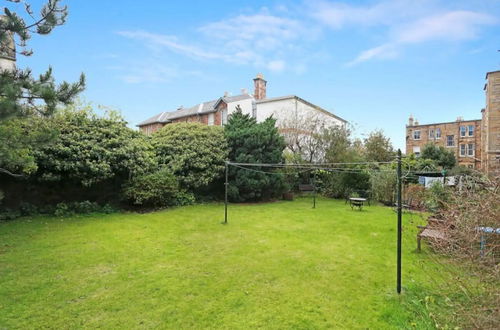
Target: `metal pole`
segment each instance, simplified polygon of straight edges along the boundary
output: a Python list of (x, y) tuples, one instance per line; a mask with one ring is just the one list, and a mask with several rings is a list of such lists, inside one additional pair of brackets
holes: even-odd
[(314, 189), (313, 194), (313, 209), (315, 209), (316, 203), (316, 172), (314, 172), (313, 181), (313, 185)]
[(402, 197), (402, 182), (401, 155), (401, 151), (402, 150), (398, 149), (397, 158), (397, 293), (400, 294), (401, 292), (401, 270), (402, 262), (401, 258), (402, 248)]
[(225, 161), (225, 200), (225, 212), (223, 225), (228, 223), (227, 219), (227, 215), (228, 197), (228, 166), (229, 162), (227, 161)]

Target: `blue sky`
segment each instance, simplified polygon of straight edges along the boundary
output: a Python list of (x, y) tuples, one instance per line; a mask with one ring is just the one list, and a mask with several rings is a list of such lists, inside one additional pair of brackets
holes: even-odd
[[(123, 0), (119, 1), (66, 1), (70, 11), (67, 23), (48, 36), (33, 38), (29, 45), (35, 52), (32, 57), (18, 59), (18, 66), (31, 68), (38, 74), (52, 64), (57, 80), (75, 81), (81, 71), (87, 75), (87, 88), (83, 95), (84, 100), (120, 110), (131, 126), (162, 111), (175, 109), (181, 105), (188, 106), (222, 96), (225, 90), (237, 95), (242, 87), (253, 91), (252, 78), (261, 71), (268, 82), (268, 97), (295, 94), (344, 118), (355, 125), (356, 135), (361, 136), (374, 129), (383, 129), (396, 147), (404, 148), (404, 126), (411, 113), (422, 123), (451, 121), (462, 115), (465, 119), (480, 118), (480, 110), (485, 104), (483, 90), (485, 73), (500, 68), (500, 0), (454, 1), (423, 0), (413, 1), (156, 1)], [(35, 8), (45, 1), (32, 1)]]

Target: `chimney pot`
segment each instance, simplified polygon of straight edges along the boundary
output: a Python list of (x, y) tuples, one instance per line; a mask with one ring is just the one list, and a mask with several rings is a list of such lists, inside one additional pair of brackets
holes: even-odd
[(246, 88), (241, 88), (241, 94), (248, 94), (248, 92)]
[(229, 97), (230, 93), (227, 91), (224, 92), (224, 97)]

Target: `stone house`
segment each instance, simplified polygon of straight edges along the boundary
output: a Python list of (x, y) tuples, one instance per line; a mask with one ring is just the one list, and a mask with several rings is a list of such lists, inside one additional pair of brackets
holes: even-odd
[(486, 73), (486, 83), (484, 88), (486, 96), (486, 107), (481, 110), (482, 118), (473, 120), (463, 120), (460, 116), (456, 121), (452, 122), (425, 124), (419, 124), (411, 115), (406, 126), (406, 153), (418, 155), (427, 143), (431, 143), (448, 148), (454, 152), (459, 165), (475, 168), (483, 171), (487, 174), (500, 174), (500, 71), (495, 71)]
[(345, 125), (347, 121), (318, 106), (295, 95), (267, 98), (267, 83), (262, 74), (258, 74), (254, 80), (254, 93), (250, 94), (244, 89), (241, 90), (241, 94), (233, 96), (226, 92), (223, 96), (211, 101), (203, 102), (188, 108), (181, 107), (174, 111), (160, 113), (138, 124), (139, 129), (146, 134), (151, 134), (169, 123), (184, 122), (199, 122), (206, 125), (215, 125), (224, 126), (229, 116), (239, 107), (243, 113), (248, 114), (255, 118), (258, 122), (262, 122), (271, 115), (277, 119), (277, 124), (280, 129), (285, 129), (290, 118), (305, 117), (309, 117), (313, 116), (326, 125)]

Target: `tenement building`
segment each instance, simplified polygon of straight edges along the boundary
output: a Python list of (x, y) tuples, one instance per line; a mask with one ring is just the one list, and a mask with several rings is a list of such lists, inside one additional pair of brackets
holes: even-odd
[(454, 152), (459, 164), (465, 166), (482, 170), (490, 175), (500, 174), (500, 71), (496, 71), (487, 73), (486, 78), (487, 82), (484, 88), (486, 93), (486, 107), (481, 111), (482, 115), (482, 119), (468, 120), (464, 120), (460, 116), (456, 121), (439, 123), (425, 124), (420, 124), (411, 115), (406, 126), (406, 154), (412, 154), (419, 155), (424, 146), (429, 143), (445, 147)]

